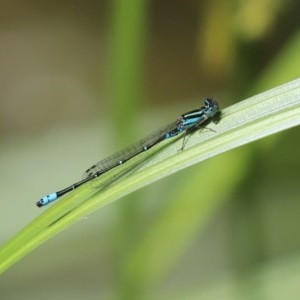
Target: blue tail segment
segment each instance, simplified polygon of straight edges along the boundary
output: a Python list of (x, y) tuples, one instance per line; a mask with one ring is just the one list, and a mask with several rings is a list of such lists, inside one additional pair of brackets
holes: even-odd
[(58, 198), (57, 192), (53, 193), (52, 193), (46, 196), (39, 200), (36, 204), (38, 207), (41, 207), (46, 205), (54, 201)]

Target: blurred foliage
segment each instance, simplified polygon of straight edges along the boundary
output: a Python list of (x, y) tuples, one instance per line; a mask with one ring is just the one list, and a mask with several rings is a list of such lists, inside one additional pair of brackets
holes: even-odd
[[(157, 129), (156, 122), (160, 116), (162, 125), (183, 109), (188, 109), (203, 96), (214, 96), (225, 107), (246, 97), (299, 77), (300, 51), (299, 3), (295, 1), (270, 0), (156, 1), (78, 1), (28, 1), (24, 4), (2, 1), (0, 36), (2, 47), (0, 59), (2, 89), (1, 93), (0, 126), (3, 141), (26, 135), (31, 142), (48, 130), (94, 119), (104, 119), (105, 133), (101, 138), (115, 136), (115, 146), (127, 145), (142, 133), (137, 124), (147, 115), (151, 118), (149, 130)], [(299, 129), (296, 128), (226, 154), (180, 173), (134, 195), (135, 199), (126, 199), (107, 209), (111, 218), (87, 233), (76, 235), (76, 241), (63, 242), (54, 250), (47, 243), (41, 252), (33, 252), (31, 263), (18, 264), (2, 277), (0, 292), (7, 299), (44, 297), (71, 298), (136, 299), (282, 299), (282, 295), (290, 299), (298, 299), (299, 291), (298, 283), (300, 242), (298, 238), (299, 183)], [(38, 272), (34, 271), (41, 263), (45, 267)], [(11, 181), (14, 185), (16, 180), (14, 172)], [(60, 156), (67, 152), (57, 151)]]

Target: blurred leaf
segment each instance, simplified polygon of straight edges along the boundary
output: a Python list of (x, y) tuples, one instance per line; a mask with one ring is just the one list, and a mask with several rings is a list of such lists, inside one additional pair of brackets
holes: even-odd
[[(149, 288), (159, 284), (170, 272), (180, 257), (194, 238), (200, 227), (204, 226), (208, 220), (236, 188), (239, 183), (244, 179), (245, 171), (247, 167), (248, 158), (247, 151), (239, 152), (235, 151), (227, 154), (201, 165), (197, 172), (193, 172), (188, 176), (188, 180), (184, 181), (180, 186), (176, 185), (173, 188), (173, 197), (171, 196), (172, 201), (159, 216), (149, 231), (144, 232), (141, 243), (136, 246), (134, 250), (126, 261), (126, 270), (128, 279), (137, 284)], [(219, 170), (226, 170), (226, 177), (223, 172), (219, 172)], [(234, 160), (234, 167), (232, 164)]]
[(252, 87), (250, 92), (256, 92), (276, 86), (284, 82), (295, 79), (300, 77), (300, 62), (299, 58), (300, 48), (300, 30), (298, 30), (290, 39), (284, 46), (278, 54), (271, 63), (269, 67), (265, 69), (262, 75), (256, 82), (253, 89)]

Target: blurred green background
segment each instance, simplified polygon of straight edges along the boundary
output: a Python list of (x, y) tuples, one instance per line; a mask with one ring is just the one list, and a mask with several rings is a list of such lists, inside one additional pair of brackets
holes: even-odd
[[(126, 146), (177, 117), (181, 113), (200, 106), (204, 96), (216, 97), (222, 108), (300, 76), (300, 2), (289, 0), (169, 1), (165, 0), (65, 1), (0, 1), (0, 107), (1, 245), (42, 212), (33, 205), (41, 196), (76, 182), (86, 168), (122, 147)], [(299, 299), (300, 292), (299, 183), (299, 128), (295, 128), (222, 155), (155, 183), (91, 215), (31, 253), (0, 277), (0, 299), (191, 299)]]

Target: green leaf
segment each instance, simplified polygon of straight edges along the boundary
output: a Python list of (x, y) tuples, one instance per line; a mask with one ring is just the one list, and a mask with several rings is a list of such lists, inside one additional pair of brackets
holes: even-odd
[(223, 114), (222, 120), (217, 125), (213, 124), (209, 125), (209, 129), (204, 129), (189, 136), (184, 151), (179, 151), (182, 145), (182, 139), (178, 138), (165, 141), (121, 166), (114, 169), (97, 179), (93, 180), (92, 184), (87, 184), (70, 193), (48, 209), (7, 243), (0, 251), (0, 269), (1, 273), (14, 263), (41, 244), (83, 217), (104, 206), (136, 190), (170, 174), (229, 150), (273, 134), (300, 124), (300, 80), (298, 79), (253, 97), (222, 110)]

